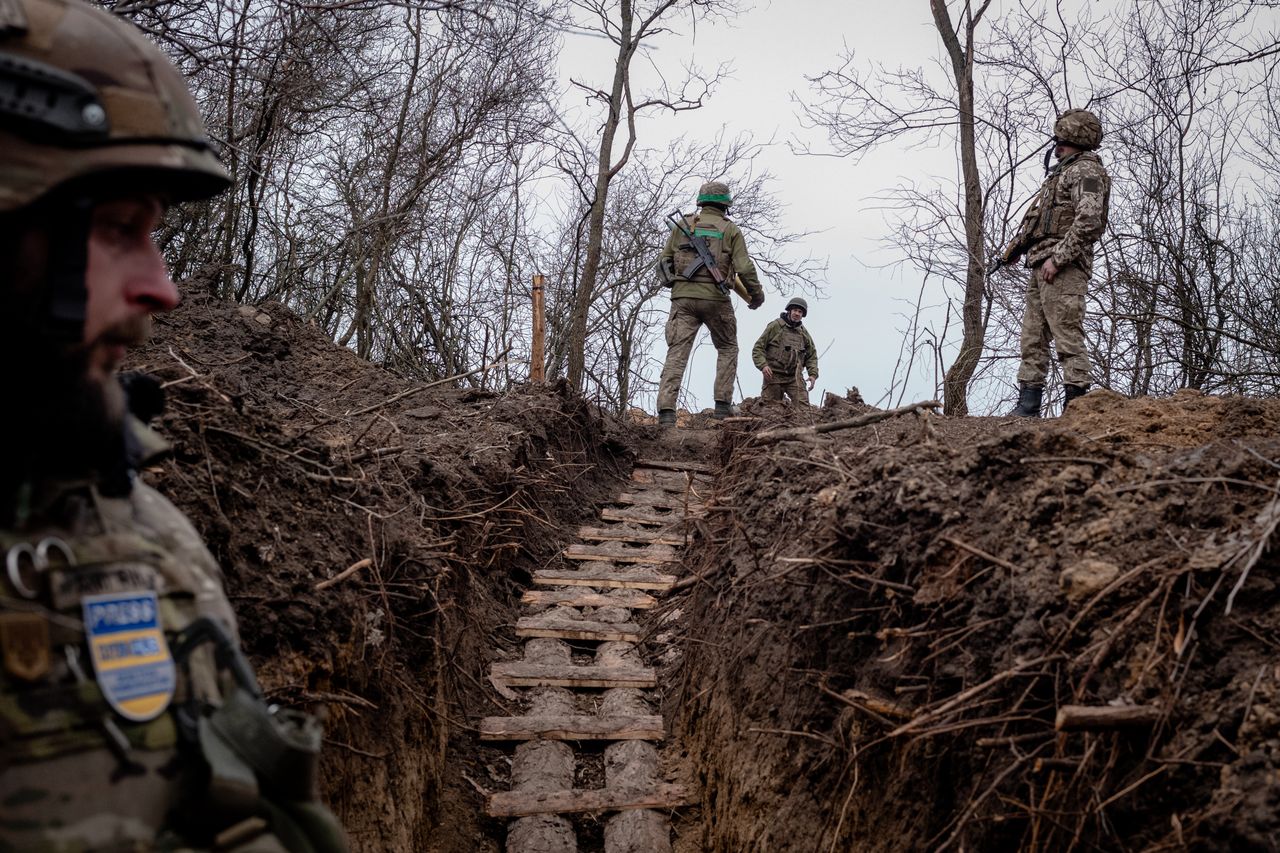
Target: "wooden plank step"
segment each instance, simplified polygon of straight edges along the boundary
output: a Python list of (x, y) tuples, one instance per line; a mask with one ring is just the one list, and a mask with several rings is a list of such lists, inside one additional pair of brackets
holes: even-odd
[(658, 490), (645, 491), (622, 493), (612, 499), (612, 503), (638, 506), (647, 508), (666, 509), (678, 511), (685, 511), (686, 507), (692, 512), (702, 507), (702, 502), (691, 495), (687, 503), (682, 495), (676, 495)]
[(576, 607), (617, 607), (629, 609), (650, 609), (656, 606), (658, 600), (652, 596), (635, 589), (623, 589), (607, 594), (593, 592), (580, 588), (574, 588), (561, 590), (527, 590), (523, 595), (521, 600), (523, 604), (534, 606), (562, 605)]
[(582, 586), (619, 589), (642, 589), (667, 591), (678, 581), (675, 575), (661, 573), (649, 568), (611, 568), (609, 564), (598, 564), (582, 569), (549, 569), (536, 571), (533, 576), (533, 583), (546, 586)]
[(487, 805), (488, 814), (493, 817), (518, 817), (542, 814), (558, 814), (615, 811), (648, 808), (665, 810), (687, 805), (691, 802), (689, 793), (685, 786), (672, 783), (660, 783), (646, 788), (608, 788), (592, 790), (577, 789), (544, 793), (511, 791), (490, 794)]
[(665, 737), (662, 716), (622, 716), (571, 715), (562, 716), (486, 717), (480, 723), (480, 739), (486, 741), (564, 740), (580, 741), (661, 740)]
[(691, 461), (665, 460), (640, 460), (636, 462), (635, 468), (647, 468), (674, 471), (687, 471), (705, 474), (714, 474), (716, 469), (713, 465), (706, 463)]
[(601, 509), (601, 519), (608, 521), (614, 521), (627, 522), (646, 526), (671, 527), (684, 522), (685, 514), (678, 512), (671, 512), (663, 514), (650, 507), (631, 507), (619, 508), (606, 506)]
[(655, 486), (665, 491), (683, 492), (691, 487), (693, 491), (704, 492), (712, 490), (715, 481), (711, 478), (703, 475), (692, 475), (692, 483), (690, 477), (685, 473), (638, 468), (633, 470), (631, 477), (631, 481), (642, 485)]
[(583, 526), (577, 532), (578, 538), (595, 541), (610, 541), (681, 546), (685, 544), (685, 536), (667, 532), (634, 528), (622, 525), (611, 525), (603, 527)]
[(611, 542), (599, 545), (574, 544), (565, 549), (563, 555), (566, 559), (576, 561), (605, 561), (617, 563), (627, 563), (653, 565), (659, 565), (678, 561), (677, 553), (668, 545), (651, 544), (641, 547), (629, 547), (623, 542)]
[(640, 639), (640, 627), (634, 623), (610, 623), (543, 615), (538, 616), (518, 618), (515, 634), (520, 637), (551, 638), (605, 642), (612, 641), (637, 643)]
[(561, 686), (565, 687), (606, 689), (620, 687), (647, 689), (656, 687), (656, 672), (650, 668), (563, 664), (559, 665), (536, 664), (519, 661), (493, 663), (490, 678), (511, 687)]

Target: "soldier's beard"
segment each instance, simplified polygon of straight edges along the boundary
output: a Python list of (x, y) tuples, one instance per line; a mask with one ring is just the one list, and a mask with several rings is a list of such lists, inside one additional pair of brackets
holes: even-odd
[[(110, 482), (115, 493), (122, 488), (125, 467), (124, 418), (125, 404), (123, 392), (112, 370), (104, 365), (93, 366), (96, 348), (58, 342), (50, 337), (29, 300), (10, 292), (0, 294), (0, 316), (10, 320), (0, 332), (0, 367), (6, 374), (0, 386), (5, 399), (0, 456), (0, 525), (12, 517), (26, 485), (37, 491), (58, 481), (87, 479), (102, 483)], [(138, 329), (118, 329), (105, 339), (115, 345), (115, 338), (134, 334)]]

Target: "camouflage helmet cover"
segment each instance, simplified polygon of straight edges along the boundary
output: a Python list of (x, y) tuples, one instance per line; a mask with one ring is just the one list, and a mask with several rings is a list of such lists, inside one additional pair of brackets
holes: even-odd
[(697, 199), (697, 204), (701, 205), (710, 203), (721, 205), (727, 208), (732, 204), (730, 189), (726, 183), (719, 181), (710, 181), (703, 184), (700, 188)]
[(1082, 109), (1072, 109), (1064, 112), (1057, 118), (1053, 130), (1055, 140), (1086, 150), (1092, 150), (1099, 146), (1103, 137), (1102, 126), (1097, 116), (1090, 111)]
[(807, 302), (804, 298), (796, 296), (790, 299), (787, 304), (785, 310), (789, 312), (792, 307), (799, 307), (803, 313), (803, 316), (807, 316)]
[(199, 111), (180, 73), (164, 55), (133, 26), (82, 0), (12, 0), (0, 4), (0, 212), (15, 211), (68, 182), (124, 171), (154, 175), (159, 188), (174, 200), (204, 198), (220, 192), (229, 183), (227, 174), (212, 152)]

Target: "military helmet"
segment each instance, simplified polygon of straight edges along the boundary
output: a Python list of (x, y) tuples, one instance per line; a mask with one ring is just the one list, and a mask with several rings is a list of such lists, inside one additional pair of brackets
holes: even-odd
[(796, 307), (800, 308), (803, 313), (803, 316), (807, 316), (807, 302), (804, 298), (796, 296), (798, 297), (792, 297), (788, 302), (784, 310), (789, 312), (791, 308)]
[(710, 181), (703, 184), (700, 188), (697, 199), (697, 205), (710, 204), (716, 204), (727, 208), (732, 204), (732, 200), (729, 187), (726, 183), (719, 181)]
[(212, 196), (229, 185), (228, 175), (212, 152), (199, 111), (179, 71), (137, 28), (82, 0), (5, 0), (0, 3), (0, 213), (20, 209), (66, 183), (124, 172), (154, 179), (170, 199), (187, 200)]
[(1058, 116), (1053, 129), (1053, 134), (1056, 141), (1087, 150), (1095, 149), (1100, 145), (1103, 135), (1101, 123), (1097, 116), (1090, 111), (1082, 109), (1070, 109)]

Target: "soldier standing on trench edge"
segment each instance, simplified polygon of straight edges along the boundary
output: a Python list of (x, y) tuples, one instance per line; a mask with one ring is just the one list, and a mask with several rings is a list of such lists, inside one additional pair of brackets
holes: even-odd
[[(132, 414), (116, 369), (128, 348), (147, 339), (153, 314), (174, 308), (180, 298), (152, 236), (169, 203), (210, 197), (226, 188), (229, 178), (211, 150), (200, 115), (178, 71), (136, 28), (81, 0), (0, 0), (0, 319), (0, 361), (6, 370), (5, 440), (0, 461), (0, 844), (4, 851), (235, 851), (241, 853), (344, 853), (348, 846), (339, 824), (315, 797), (321, 730), (313, 717), (268, 706), (238, 643), (235, 621), (219, 568), (186, 517), (136, 476), (164, 444)], [(161, 392), (155, 381), (134, 383), (133, 410), (143, 396), (153, 415)]]
[(1104, 136), (1098, 117), (1088, 110), (1071, 109), (1058, 116), (1053, 129), (1056, 162), (1023, 219), (1017, 235), (1001, 255), (1000, 263), (1013, 263), (1025, 254), (1029, 275), (1021, 334), (1020, 397), (1013, 416), (1039, 417), (1050, 356), (1049, 343), (1053, 340), (1061, 366), (1064, 384), (1064, 408), (1088, 390), (1091, 376), (1083, 327), (1086, 291), (1093, 269), (1093, 247), (1106, 229), (1111, 181), (1096, 151)]
[[(818, 377), (818, 359), (813, 339), (802, 323), (807, 314), (807, 301), (800, 297), (792, 297), (779, 317), (768, 324), (755, 344), (752, 354), (755, 366), (762, 372), (763, 380), (761, 398), (766, 401), (782, 401), (785, 396), (798, 405), (809, 405), (808, 392), (812, 390)], [(801, 372), (808, 371), (807, 388)]]
[[(738, 353), (736, 318), (729, 294), (720, 290), (708, 268), (700, 267), (688, 278), (683, 274), (698, 261), (698, 255), (677, 228), (673, 228), (658, 260), (659, 275), (671, 288), (671, 309), (665, 332), (668, 349), (661, 376), (657, 401), (659, 426), (670, 427), (676, 424), (676, 405), (681, 382), (697, 334), (702, 325), (706, 325), (717, 353), (717, 364), (714, 383), (714, 418), (723, 419), (731, 414)], [(695, 236), (704, 238), (725, 279), (732, 282), (735, 272), (751, 297), (747, 307), (753, 310), (759, 308), (765, 299), (754, 264), (748, 254), (745, 239), (737, 225), (728, 219), (727, 212), (732, 202), (729, 187), (724, 182), (712, 181), (703, 184), (696, 199), (700, 209), (696, 215), (686, 218), (687, 225)]]

